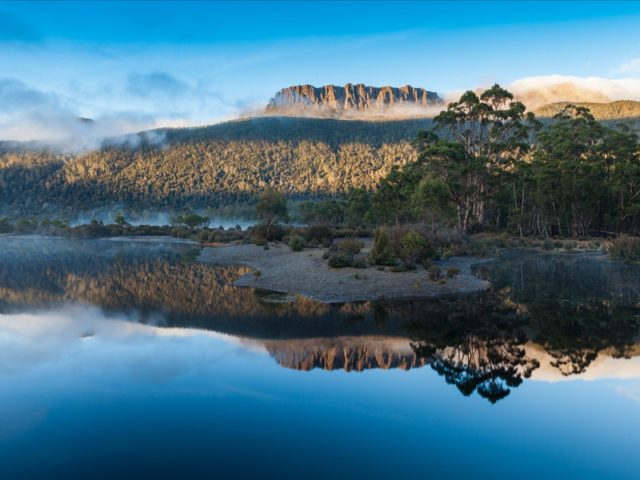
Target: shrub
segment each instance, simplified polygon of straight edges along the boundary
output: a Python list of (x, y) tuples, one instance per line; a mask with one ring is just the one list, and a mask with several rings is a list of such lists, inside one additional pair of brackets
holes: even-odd
[(7, 233), (13, 231), (13, 227), (7, 218), (0, 218), (0, 233)]
[(332, 268), (341, 268), (348, 267), (352, 266), (353, 262), (353, 255), (346, 253), (342, 253), (338, 252), (340, 253), (335, 253), (329, 256), (328, 261), (328, 265)]
[(640, 261), (640, 237), (622, 236), (611, 242), (607, 249), (609, 254), (612, 258), (623, 260), (627, 262), (633, 262)]
[(548, 251), (553, 249), (554, 247), (554, 245), (552, 241), (548, 239), (546, 239), (545, 241), (544, 239), (543, 246), (542, 244), (543, 249)]
[(258, 241), (265, 243), (269, 241), (281, 241), (288, 232), (288, 231), (285, 227), (278, 225), (255, 225), (250, 229), (249, 234), (250, 240), (258, 245)]
[(440, 267), (436, 266), (437, 265), (433, 265), (429, 268), (428, 273), (428, 275), (431, 280), (436, 281), (434, 280), (438, 280), (441, 278), (442, 274)]
[(345, 253), (354, 254), (358, 254), (364, 248), (364, 244), (362, 241), (355, 239), (346, 239), (336, 243), (337, 250)]
[(374, 242), (369, 255), (371, 262), (377, 265), (391, 266), (395, 265), (395, 257), (387, 230), (379, 227), (374, 234)]
[(577, 242), (573, 241), (566, 241), (564, 245), (564, 249), (569, 252), (573, 250), (577, 247)]
[(410, 230), (401, 238), (399, 248), (399, 256), (407, 267), (413, 266), (417, 260), (426, 260), (433, 257), (435, 250), (427, 240), (419, 233), (414, 230)]
[(306, 229), (305, 236), (308, 241), (314, 240), (319, 243), (322, 243), (328, 241), (330, 244), (332, 237), (332, 233), (330, 228), (326, 226), (312, 226)]
[(354, 257), (351, 266), (354, 268), (366, 268), (369, 266), (368, 265), (364, 258)]
[(460, 274), (460, 269), (452, 266), (448, 268), (446, 274), (448, 278), (453, 278)]
[(290, 248), (294, 251), (302, 251), (306, 246), (306, 241), (302, 236), (295, 234), (290, 237), (288, 244)]

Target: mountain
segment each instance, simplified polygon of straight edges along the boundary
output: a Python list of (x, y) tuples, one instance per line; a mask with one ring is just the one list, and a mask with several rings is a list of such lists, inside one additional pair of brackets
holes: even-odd
[(640, 101), (624, 100), (609, 102), (557, 102), (541, 106), (535, 110), (536, 116), (543, 117), (552, 117), (568, 105), (573, 105), (588, 108), (597, 120), (627, 120), (640, 118)]
[(267, 113), (304, 113), (332, 115), (377, 113), (405, 113), (413, 116), (432, 112), (435, 108), (444, 106), (444, 102), (437, 93), (420, 88), (410, 86), (396, 87), (387, 86), (377, 87), (348, 83), (344, 87), (331, 85), (320, 87), (309, 85), (298, 85), (285, 88), (279, 91), (269, 103), (266, 109)]
[[(273, 109), (271, 115), (232, 121), (198, 128), (164, 129), (146, 132), (104, 145), (101, 149), (78, 154), (60, 153), (36, 143), (0, 142), (0, 215), (56, 215), (62, 210), (88, 210), (113, 205), (127, 205), (134, 208), (221, 207), (247, 200), (268, 186), (283, 191), (293, 198), (323, 197), (343, 194), (353, 187), (375, 188), (380, 179), (395, 165), (400, 166), (415, 159), (416, 152), (412, 142), (419, 130), (430, 129), (433, 121), (425, 116), (399, 119), (382, 115), (378, 118), (314, 118), (297, 115), (276, 115)], [(622, 121), (638, 128), (640, 102), (620, 102), (584, 104), (606, 123)], [(561, 109), (563, 102), (542, 107), (536, 113), (541, 116), (550, 116)]]

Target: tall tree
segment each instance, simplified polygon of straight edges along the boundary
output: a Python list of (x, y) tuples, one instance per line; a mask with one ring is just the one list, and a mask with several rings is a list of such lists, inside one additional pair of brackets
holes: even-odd
[(447, 109), (434, 118), (436, 128), (431, 132), (423, 133), (418, 139), (420, 162), (430, 167), (433, 173), (441, 178), (449, 188), (451, 199), (457, 208), (457, 225), (459, 230), (466, 231), (475, 223), (482, 224), (486, 221), (487, 205), (499, 189), (501, 176), (512, 169), (515, 161), (523, 158), (529, 150), (531, 129), (538, 126), (532, 113), (526, 113), (526, 107), (520, 102), (514, 101), (514, 95), (496, 84), (479, 96), (470, 90), (464, 93), (457, 102), (452, 102)]

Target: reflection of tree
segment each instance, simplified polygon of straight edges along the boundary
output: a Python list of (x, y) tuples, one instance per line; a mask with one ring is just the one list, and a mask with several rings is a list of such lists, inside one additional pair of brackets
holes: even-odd
[(613, 357), (625, 357), (629, 355), (630, 347), (636, 343), (640, 329), (640, 311), (638, 307), (638, 266), (603, 261), (596, 257), (588, 255), (525, 255), (519, 254), (484, 267), (482, 273), (498, 288), (509, 288), (511, 299), (523, 305), (529, 313), (529, 338), (542, 346), (553, 358), (551, 365), (565, 375), (582, 374), (602, 350), (608, 350)]
[(433, 369), (445, 378), (448, 383), (456, 385), (465, 396), (471, 395), (475, 390), (481, 396), (493, 403), (509, 395), (510, 389), (519, 386), (539, 365), (536, 360), (528, 358), (523, 347), (526, 339), (521, 330), (523, 320), (518, 314), (515, 309), (496, 295), (490, 294), (477, 297), (475, 301), (447, 302), (446, 308), (429, 309), (409, 326), (413, 340), (412, 346), (418, 356), (428, 359)]
[(551, 364), (566, 376), (585, 372), (587, 368), (597, 357), (600, 351), (608, 349), (613, 357), (629, 357), (631, 347), (635, 346), (640, 330), (640, 319), (638, 309), (634, 306), (625, 303), (618, 305), (611, 301), (593, 300), (575, 305), (567, 302), (533, 304), (529, 307), (535, 341), (541, 344), (554, 359)]

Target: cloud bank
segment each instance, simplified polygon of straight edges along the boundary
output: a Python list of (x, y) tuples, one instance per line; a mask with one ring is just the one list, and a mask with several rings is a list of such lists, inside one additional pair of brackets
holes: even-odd
[(606, 102), (618, 100), (640, 100), (640, 78), (621, 78), (583, 77), (559, 75), (547, 75), (521, 78), (506, 86), (531, 109), (534, 109), (548, 103), (568, 101), (573, 102)]

